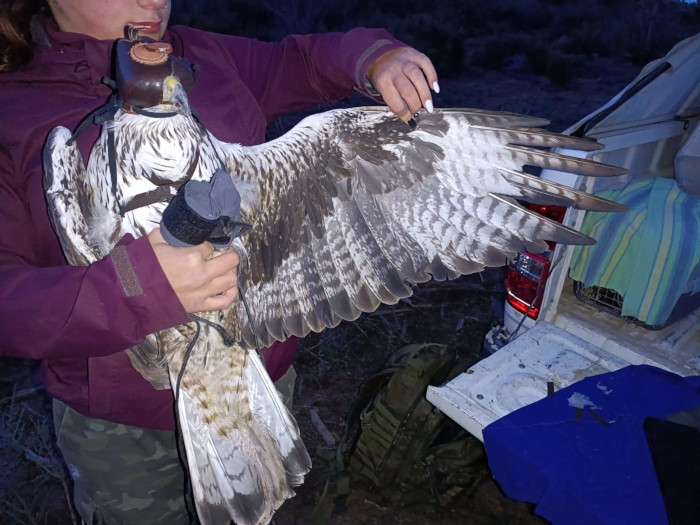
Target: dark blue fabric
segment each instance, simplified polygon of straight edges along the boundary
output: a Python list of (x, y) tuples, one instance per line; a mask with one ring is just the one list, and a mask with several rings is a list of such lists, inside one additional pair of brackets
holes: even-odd
[(487, 426), (483, 433), (486, 450), (493, 476), (510, 498), (537, 503), (536, 512), (556, 524), (588, 525), (599, 524), (664, 524), (668, 521), (643, 427), (646, 417), (664, 418), (668, 415), (700, 405), (700, 376), (684, 378), (651, 366), (627, 366), (620, 370), (584, 379), (538, 402), (520, 409)]

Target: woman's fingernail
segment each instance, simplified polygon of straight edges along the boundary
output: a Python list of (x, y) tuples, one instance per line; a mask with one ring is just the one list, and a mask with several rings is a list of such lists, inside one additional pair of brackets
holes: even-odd
[(433, 89), (435, 93), (439, 93), (440, 92), (440, 88), (438, 83), (436, 80), (433, 84)]
[(425, 106), (426, 110), (430, 113), (432, 113), (434, 110), (433, 104), (431, 99), (429, 99), (425, 102)]
[(415, 129), (417, 126), (416, 120), (413, 118), (412, 118), (408, 120), (407, 123), (411, 129)]

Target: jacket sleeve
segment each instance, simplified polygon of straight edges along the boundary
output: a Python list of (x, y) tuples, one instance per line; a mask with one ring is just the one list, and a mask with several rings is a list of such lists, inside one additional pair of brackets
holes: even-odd
[(270, 121), (284, 113), (314, 105), (335, 102), (347, 97), (354, 89), (370, 97), (365, 80), (367, 70), (374, 60), (389, 50), (406, 45), (395, 39), (385, 30), (358, 28), (345, 33), (330, 33), (314, 35), (292, 35), (260, 52), (255, 62), (263, 62), (267, 66), (247, 71), (245, 78), (251, 78), (251, 90), (260, 101)]
[[(368, 85), (365, 79), (368, 68), (377, 58), (388, 51), (405, 45), (383, 29), (356, 28), (345, 33), (330, 33), (306, 35), (291, 35), (276, 43), (262, 42), (251, 39), (207, 33), (196, 35), (188, 34), (188, 46), (192, 48), (192, 42), (199, 40), (204, 47), (213, 46), (206, 53), (214, 53), (222, 60), (229, 60), (258, 102), (269, 122), (282, 115), (291, 112), (341, 100), (356, 90), (369, 97)], [(190, 32), (195, 30), (178, 27), (178, 32)]]
[(190, 320), (169, 284), (146, 237), (135, 240), (128, 236), (105, 258), (87, 267), (71, 267), (58, 260), (49, 265), (43, 238), (38, 238), (41, 228), (36, 228), (32, 209), (39, 206), (31, 200), (43, 196), (40, 189), (22, 188), (13, 183), (13, 162), (7, 150), (0, 147), (0, 355), (34, 359), (106, 355), (123, 350), (143, 340), (149, 334)]

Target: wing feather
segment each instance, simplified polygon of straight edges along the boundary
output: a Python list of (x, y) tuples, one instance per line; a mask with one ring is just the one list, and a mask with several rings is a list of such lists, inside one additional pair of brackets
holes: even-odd
[(422, 256), (422, 251), (413, 238), (403, 235), (404, 231), (391, 220), (391, 216), (387, 217), (382, 213), (382, 209), (374, 196), (363, 193), (356, 195), (355, 201), (365, 226), (369, 229), (383, 255), (396, 271), (396, 277), (402, 280), (401, 286), (390, 285), (398, 297), (402, 297), (400, 293), (405, 285), (404, 280), (416, 283), (426, 281), (430, 277), (423, 271), (428, 263)]
[(519, 171), (503, 169), (500, 174), (525, 197), (528, 202), (545, 205), (558, 205), (593, 211), (610, 212), (620, 212), (628, 210), (626, 206), (596, 196), (552, 181), (548, 181), (527, 173)]
[[(400, 298), (388, 290), (386, 285), (390, 285), (390, 277), (392, 268), (389, 262), (382, 254), (371, 232), (365, 223), (357, 205), (353, 199), (340, 204), (337, 208), (338, 225), (346, 242), (349, 256), (353, 258), (359, 276), (373, 296), (379, 299), (382, 303), (393, 304)], [(410, 296), (410, 290), (400, 292), (402, 297)]]
[(47, 198), (49, 216), (61, 244), (65, 256), (71, 265), (86, 266), (100, 258), (100, 254), (90, 241), (89, 217), (86, 213), (92, 208), (93, 188), (88, 184), (84, 162), (76, 144), (70, 141), (72, 135), (66, 127), (56, 127), (49, 134), (44, 150), (43, 162), (45, 167), (44, 186)]
[(253, 201), (243, 205), (251, 211), (254, 227), (245, 242), (251, 260), (245, 270), (254, 315), (254, 329), (244, 331), (247, 342), (255, 331), (259, 340), (269, 342), (292, 334), (299, 335), (337, 325), (341, 319), (352, 320), (384, 303), (392, 303), (411, 294), (413, 285), (431, 278), (446, 279), (479, 271), (486, 266), (501, 265), (524, 249), (541, 251), (547, 248), (546, 240), (586, 245), (591, 239), (522, 207), (517, 200), (560, 204), (585, 209), (619, 211), (622, 207), (578, 190), (549, 182), (522, 171), (524, 166), (535, 166), (590, 176), (613, 176), (625, 172), (619, 168), (560, 153), (551, 148), (594, 152), (601, 144), (534, 128), (548, 123), (536, 117), (467, 109), (448, 109), (420, 115), (418, 128), (412, 130), (383, 108), (355, 108), (312, 115), (278, 140), (250, 148), (220, 145), (235, 182), (256, 187)]

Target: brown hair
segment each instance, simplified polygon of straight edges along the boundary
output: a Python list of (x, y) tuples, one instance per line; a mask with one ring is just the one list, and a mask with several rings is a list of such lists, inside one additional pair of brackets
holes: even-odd
[(32, 39), (30, 26), (32, 17), (43, 12), (49, 13), (47, 0), (0, 0), (0, 72), (13, 71), (28, 63), (31, 59), (34, 46)]

